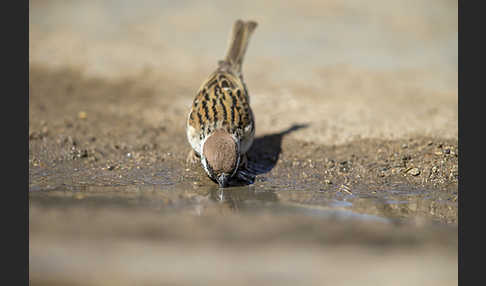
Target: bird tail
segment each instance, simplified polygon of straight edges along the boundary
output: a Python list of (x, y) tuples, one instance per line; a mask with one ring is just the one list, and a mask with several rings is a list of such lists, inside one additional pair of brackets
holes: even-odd
[(229, 46), (224, 61), (220, 61), (220, 67), (229, 66), (231, 69), (241, 75), (241, 70), (242, 64), (251, 35), (258, 25), (257, 22), (251, 21), (247, 21), (237, 20), (233, 26), (232, 34), (230, 39)]

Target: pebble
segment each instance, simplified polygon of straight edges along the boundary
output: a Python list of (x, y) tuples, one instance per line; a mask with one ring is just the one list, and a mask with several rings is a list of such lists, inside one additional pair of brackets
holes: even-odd
[(29, 139), (36, 139), (40, 137), (40, 136), (37, 132), (33, 131), (30, 131), (29, 134)]
[(79, 158), (84, 158), (88, 157), (88, 150), (84, 149), (83, 150), (82, 149), (78, 155)]
[(412, 176), (416, 176), (420, 174), (420, 170), (417, 168), (413, 168), (411, 169), (406, 173), (408, 173), (412, 175)]
[(78, 114), (78, 118), (81, 119), (86, 119), (87, 117), (87, 113), (83, 111), (80, 111)]
[(332, 184), (332, 181), (331, 181), (327, 179), (323, 181), (327, 184)]

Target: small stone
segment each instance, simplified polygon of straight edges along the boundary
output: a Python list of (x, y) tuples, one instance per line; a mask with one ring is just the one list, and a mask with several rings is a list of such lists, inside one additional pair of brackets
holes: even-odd
[(331, 183), (332, 185), (332, 181), (331, 181), (327, 179), (323, 181), (325, 182), (325, 183), (330, 185)]
[(38, 139), (40, 136), (37, 132), (33, 131), (30, 131), (29, 134), (29, 139)]
[(78, 118), (81, 119), (86, 119), (87, 117), (87, 113), (83, 111), (80, 111), (78, 114)]
[(77, 157), (84, 158), (88, 157), (88, 150), (85, 149), (81, 150)]
[(416, 176), (420, 174), (420, 170), (417, 168), (413, 168), (411, 169), (406, 173), (408, 173), (412, 175), (412, 176)]

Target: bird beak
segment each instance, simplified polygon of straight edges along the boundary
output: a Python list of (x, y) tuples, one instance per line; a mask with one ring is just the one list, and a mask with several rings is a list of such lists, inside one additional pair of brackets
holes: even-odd
[(224, 174), (219, 175), (217, 179), (219, 186), (219, 187), (223, 188), (227, 186), (228, 185), (229, 177), (231, 177), (227, 174), (223, 173)]

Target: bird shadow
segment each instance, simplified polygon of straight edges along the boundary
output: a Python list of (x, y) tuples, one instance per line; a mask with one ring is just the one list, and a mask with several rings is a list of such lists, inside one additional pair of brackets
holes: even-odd
[[(246, 170), (249, 173), (253, 176), (261, 175), (270, 171), (274, 168), (282, 151), (282, 143), (283, 137), (290, 133), (309, 126), (309, 124), (295, 124), (283, 131), (255, 138), (251, 148), (250, 149), (247, 154), (248, 158), (248, 164)], [(251, 184), (252, 182), (239, 181), (232, 184), (232, 185), (239, 186)]]

